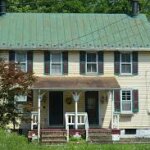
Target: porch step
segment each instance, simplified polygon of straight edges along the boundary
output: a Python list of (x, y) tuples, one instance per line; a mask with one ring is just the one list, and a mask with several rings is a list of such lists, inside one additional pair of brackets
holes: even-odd
[(62, 129), (58, 130), (59, 129), (55, 130), (51, 129), (52, 130), (42, 130), (41, 133), (41, 143), (44, 144), (59, 144), (66, 143), (67, 142), (66, 137), (66, 130), (60, 130)]
[(112, 139), (111, 130), (105, 129), (90, 129), (89, 132), (89, 142), (92, 143), (102, 143), (100, 144), (105, 143), (112, 143)]

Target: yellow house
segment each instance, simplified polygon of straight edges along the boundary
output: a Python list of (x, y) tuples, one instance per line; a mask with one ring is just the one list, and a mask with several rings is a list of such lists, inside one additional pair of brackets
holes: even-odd
[[(136, 16), (131, 16), (124, 14), (69, 14), (57, 13), (53, 14), (47, 13), (1, 13), (0, 20), (0, 57), (5, 58), (6, 61), (11, 61), (18, 62), (23, 71), (33, 71), (37, 77), (37, 82), (31, 88), (33, 92), (33, 108), (31, 126), (28, 124), (20, 128), (38, 129), (38, 136), (40, 136), (40, 130), (57, 129), (66, 129), (68, 134), (69, 129), (73, 128), (77, 129), (84, 128), (88, 132), (89, 129), (116, 129), (120, 130), (120, 138), (131, 137), (150, 137), (150, 77), (150, 25), (144, 13)], [(20, 100), (23, 104), (27, 99), (22, 97)]]

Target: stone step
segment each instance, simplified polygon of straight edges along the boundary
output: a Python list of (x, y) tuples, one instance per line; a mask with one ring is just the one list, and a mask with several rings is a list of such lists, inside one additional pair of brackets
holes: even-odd
[(42, 130), (41, 135), (55, 135), (53, 136), (57, 135), (59, 136), (62, 135), (66, 135), (66, 131), (43, 131)]
[(89, 137), (90, 141), (102, 141), (100, 142), (105, 141), (112, 141), (112, 138), (93, 138)]
[(44, 144), (57, 144), (66, 143), (67, 142), (66, 137), (66, 130), (59, 130), (53, 129), (55, 130), (42, 130), (41, 133), (41, 143)]
[(40, 142), (43, 144), (60, 144), (67, 143), (67, 141), (65, 140), (44, 140)]
[(66, 134), (61, 135), (63, 134), (41, 134), (41, 138), (53, 138), (57, 137), (61, 138), (62, 137), (66, 137)]
[(88, 136), (92, 139), (112, 139), (112, 136)]
[(90, 131), (89, 136), (111, 136), (111, 134), (109, 133), (95, 133), (91, 132)]
[(51, 131), (41, 131), (41, 133), (44, 133), (42, 134), (47, 133), (66, 133), (66, 131), (55, 131), (49, 130)]
[(67, 137), (53, 137), (49, 138), (50, 137), (46, 138), (42, 138), (41, 141), (60, 141), (64, 140), (65, 142), (66, 138)]
[(41, 137), (66, 137), (66, 134), (41, 134)]

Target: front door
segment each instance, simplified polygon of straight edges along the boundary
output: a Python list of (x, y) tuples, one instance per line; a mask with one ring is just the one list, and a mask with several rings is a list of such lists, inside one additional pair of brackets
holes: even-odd
[(87, 91), (89, 92), (85, 92), (85, 109), (88, 114), (89, 124), (92, 125), (98, 125), (99, 120), (98, 117), (98, 92), (96, 91)]
[(50, 92), (49, 95), (49, 125), (51, 126), (55, 126), (59, 125), (57, 126), (63, 125), (63, 92), (59, 92), (61, 91), (57, 92)]

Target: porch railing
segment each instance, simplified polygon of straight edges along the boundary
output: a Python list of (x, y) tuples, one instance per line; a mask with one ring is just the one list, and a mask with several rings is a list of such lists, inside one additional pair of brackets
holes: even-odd
[[(85, 126), (86, 134), (86, 142), (88, 139), (88, 133), (89, 127), (88, 116), (86, 112), (78, 112), (77, 115), (77, 127), (80, 126)], [(65, 115), (65, 123), (67, 124), (65, 124), (67, 132), (67, 141), (69, 141), (69, 126), (75, 126), (75, 112), (66, 112)]]
[(34, 111), (32, 111), (31, 114), (31, 130), (35, 129), (36, 128), (37, 130), (38, 122), (38, 112)]
[(120, 115), (118, 113), (114, 113), (113, 116), (112, 129), (119, 129), (119, 128), (120, 124), (119, 126)]

